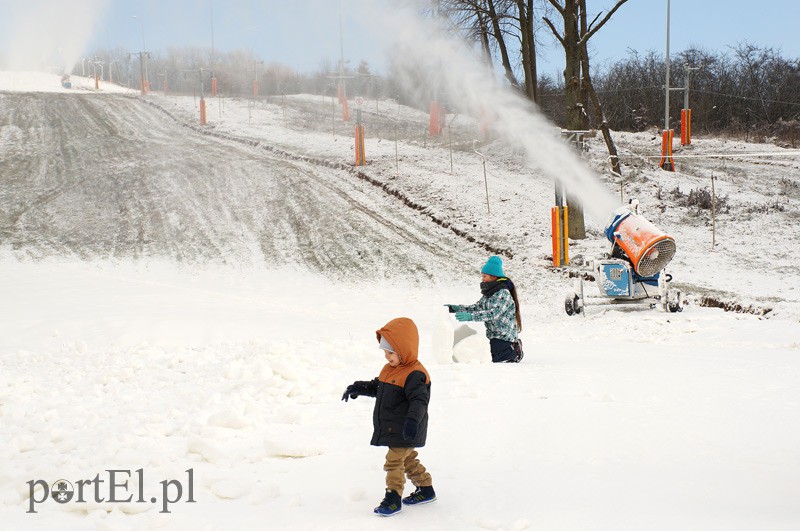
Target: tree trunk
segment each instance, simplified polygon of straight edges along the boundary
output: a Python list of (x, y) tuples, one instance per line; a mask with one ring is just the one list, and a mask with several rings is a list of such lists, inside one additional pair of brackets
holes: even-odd
[(486, 14), (476, 5), (474, 8), (475, 17), (477, 21), (480, 38), (481, 48), (485, 57), (486, 62), (491, 68), (492, 64), (492, 60), (491, 49), (489, 39), (489, 33), (486, 21)]
[[(581, 59), (581, 74), (582, 72), (580, 91), (581, 114), (582, 124), (581, 129), (586, 130), (590, 129), (590, 123), (588, 111), (589, 109), (589, 97), (586, 85), (586, 80), (589, 76), (588, 63), (588, 58), (585, 62)], [(583, 38), (588, 32), (586, 5), (586, 0), (579, 0), (580, 31), (579, 36), (581, 37), (580, 44), (581, 51), (586, 50), (585, 41)]]
[(527, 97), (531, 100), (538, 103), (538, 93), (535, 40), (534, 36), (533, 13), (533, 0), (527, 0), (527, 6), (525, 0), (516, 0), (521, 42), (522, 64), (525, 75), (525, 92)]
[[(564, 75), (567, 110), (567, 130), (576, 131), (584, 129), (583, 112), (581, 101), (581, 49), (578, 43), (580, 38), (578, 23), (578, 2), (573, 0), (566, 0), (564, 7), (564, 32), (565, 66)], [(586, 239), (583, 207), (579, 200), (571, 191), (567, 189), (568, 223), (568, 235), (570, 239)]]

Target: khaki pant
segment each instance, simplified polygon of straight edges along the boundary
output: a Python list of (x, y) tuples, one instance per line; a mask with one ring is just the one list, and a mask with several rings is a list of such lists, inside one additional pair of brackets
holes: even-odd
[(420, 487), (427, 486), (432, 486), (432, 480), (431, 476), (417, 458), (419, 453), (413, 448), (396, 448), (390, 447), (387, 453), (384, 468), (386, 472), (386, 484), (388, 489), (397, 491), (402, 497), (405, 481), (406, 475), (414, 486)]

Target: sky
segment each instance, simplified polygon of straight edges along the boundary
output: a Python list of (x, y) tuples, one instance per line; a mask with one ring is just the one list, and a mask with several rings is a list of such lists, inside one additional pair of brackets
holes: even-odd
[[(394, 9), (395, 0), (161, 0), (77, 0), (67, 3), (56, 0), (0, 0), (0, 59), (17, 54), (37, 42), (42, 46), (61, 50), (71, 59), (97, 49), (121, 47), (130, 51), (165, 50), (172, 46), (212, 47), (212, 41), (216, 50), (251, 49), (267, 62), (283, 62), (303, 72), (316, 71), (325, 60), (336, 63), (344, 48), (344, 57), (354, 66), (364, 59), (378, 72), (386, 69), (384, 35), (390, 32), (378, 21), (382, 18), (391, 20)], [(800, 58), (800, 41), (791, 37), (796, 30), (794, 24), (800, 9), (793, 0), (774, 0), (768, 9), (754, 9), (752, 2), (741, 0), (727, 2), (723, 12), (717, 3), (692, 0), (670, 0), (670, 51), (674, 53), (696, 46), (709, 51), (722, 51), (743, 41), (778, 49), (788, 58)], [(591, 41), (596, 64), (623, 59), (631, 48), (643, 53), (653, 50), (663, 54), (666, 44), (666, 0), (629, 0)], [(542, 74), (558, 75), (562, 67), (561, 51), (544, 28), (544, 46), (540, 47), (539, 69)], [(616, 0), (589, 0), (592, 13), (607, 12)], [(340, 3), (343, 32), (340, 39)], [(23, 67), (36, 61), (26, 58)]]

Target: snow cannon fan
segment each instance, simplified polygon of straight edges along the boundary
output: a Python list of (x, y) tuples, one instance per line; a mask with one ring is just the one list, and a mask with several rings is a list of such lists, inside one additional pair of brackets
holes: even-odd
[(668, 263), (672, 260), (676, 252), (675, 240), (641, 216), (630, 211), (628, 207), (624, 206), (616, 210), (613, 216), (605, 229), (605, 235), (613, 245), (612, 255), (617, 254), (617, 249), (622, 250), (633, 266), (635, 272), (642, 277), (652, 277), (665, 268)]

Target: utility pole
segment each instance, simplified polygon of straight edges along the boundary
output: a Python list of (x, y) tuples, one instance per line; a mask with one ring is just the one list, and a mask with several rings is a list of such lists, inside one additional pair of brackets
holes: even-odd
[(687, 61), (684, 66), (685, 70), (684, 104), (683, 109), (689, 109), (689, 99), (690, 81), (691, 71), (695, 71), (700, 69), (700, 67), (690, 67)]
[(670, 0), (667, 0), (666, 27), (666, 64), (665, 87), (665, 105), (664, 126), (664, 130), (669, 130), (669, 102), (670, 80), (670, 57), (669, 53), (670, 33)]
[(674, 171), (674, 162), (672, 156), (672, 140), (673, 136), (670, 130), (669, 116), (670, 70), (670, 56), (669, 51), (670, 29), (670, 0), (666, 0), (667, 7), (666, 18), (666, 28), (665, 81), (665, 101), (664, 128), (662, 136), (662, 156), (659, 164), (661, 168), (667, 171)]
[(149, 81), (147, 59), (149, 55), (146, 50), (145, 36), (144, 31), (143, 18), (135, 15), (131, 17), (140, 21), (142, 41), (143, 45), (142, 50), (143, 50), (140, 54), (140, 64), (142, 71), (142, 94), (145, 94), (149, 89)]
[[(145, 79), (146, 75), (145, 70), (145, 57), (149, 55), (147, 52), (142, 51), (137, 53), (128, 53), (129, 59), (131, 55), (138, 55), (140, 62), (140, 82), (141, 94), (144, 95), (146, 94), (146, 88)], [(130, 75), (129, 77), (129, 85), (130, 83)]]

